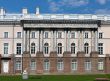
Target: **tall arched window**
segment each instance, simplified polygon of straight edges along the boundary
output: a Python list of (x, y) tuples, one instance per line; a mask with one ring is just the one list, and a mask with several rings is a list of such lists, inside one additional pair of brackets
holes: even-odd
[(71, 53), (74, 54), (75, 54), (75, 43), (72, 43), (71, 46)]
[(49, 53), (49, 45), (50, 44), (46, 43), (44, 45), (44, 53), (47, 54)]
[(58, 43), (58, 47), (57, 52), (58, 54), (62, 54), (62, 44), (60, 43)]
[(60, 60), (58, 60), (57, 65), (57, 70), (62, 71), (64, 67), (63, 66), (63, 62), (60, 58)]
[(31, 54), (35, 54), (35, 43), (31, 43)]
[(50, 64), (48, 59), (45, 59), (44, 62), (44, 70), (47, 71), (50, 69)]
[(84, 45), (84, 50), (87, 55), (89, 52), (89, 45), (90, 44), (86, 43)]

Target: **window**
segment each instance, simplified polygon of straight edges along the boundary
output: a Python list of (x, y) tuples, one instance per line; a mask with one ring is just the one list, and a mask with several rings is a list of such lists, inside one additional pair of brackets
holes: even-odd
[(104, 70), (104, 63), (101, 59), (98, 63), (98, 70)]
[(17, 32), (17, 38), (21, 38), (21, 32)]
[(75, 32), (71, 32), (71, 38), (75, 38)]
[(57, 53), (60, 54), (62, 54), (62, 44), (60, 43), (58, 43)]
[(4, 38), (8, 38), (8, 32), (4, 32)]
[(103, 36), (103, 33), (99, 33), (99, 38), (100, 40)]
[(71, 53), (74, 54), (75, 54), (75, 43), (72, 43), (71, 46)]
[(88, 38), (88, 32), (85, 32), (84, 37), (84, 38)]
[(88, 59), (86, 62), (85, 60), (85, 70), (91, 70), (91, 63)]
[(16, 61), (16, 70), (21, 70), (21, 61)]
[(72, 60), (71, 67), (72, 70), (77, 70), (77, 61), (76, 60)]
[(44, 61), (44, 70), (47, 71), (50, 69), (50, 64), (48, 59), (47, 59), (45, 60)]
[(90, 44), (86, 43), (84, 45), (84, 50), (87, 55), (89, 52), (89, 45)]
[(30, 37), (35, 38), (35, 32), (32, 32), (32, 36)]
[(36, 70), (36, 61), (35, 60), (31, 60), (30, 66), (31, 70)]
[(99, 43), (98, 46), (98, 50), (99, 54), (103, 54), (103, 43)]
[(45, 43), (44, 46), (44, 54), (48, 54), (49, 52), (49, 47), (48, 43)]
[(44, 34), (44, 38), (48, 38), (48, 32), (45, 32)]
[(57, 66), (57, 70), (62, 71), (63, 69), (63, 61), (62, 60), (58, 60)]
[(21, 54), (21, 43), (17, 43), (16, 48), (16, 52), (17, 54)]
[(8, 43), (4, 43), (4, 54), (8, 54)]
[(35, 54), (35, 43), (31, 43), (31, 54)]
[(62, 38), (62, 32), (58, 32), (58, 38)]

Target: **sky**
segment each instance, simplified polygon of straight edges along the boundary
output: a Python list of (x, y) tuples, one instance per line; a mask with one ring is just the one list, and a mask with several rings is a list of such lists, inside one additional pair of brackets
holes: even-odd
[(21, 13), (22, 9), (23, 8), (27, 8), (29, 13), (35, 13), (36, 7), (39, 7), (40, 11), (40, 13), (45, 14), (43, 13), (50, 14), (110, 14), (110, 0), (0, 0), (0, 7), (5, 9), (7, 13)]

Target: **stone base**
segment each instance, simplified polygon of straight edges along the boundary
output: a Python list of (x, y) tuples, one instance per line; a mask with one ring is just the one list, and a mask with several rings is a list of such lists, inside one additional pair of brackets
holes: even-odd
[[(64, 74), (105, 74), (103, 73), (109, 74), (110, 72), (110, 55), (108, 54), (107, 53), (106, 57), (98, 57), (98, 53), (96, 52), (91, 52), (90, 56), (88, 57), (86, 57), (84, 52), (78, 52), (76, 57), (71, 57), (71, 56), (70, 52), (64, 52), (63, 57), (59, 57), (57, 56), (57, 52), (52, 52), (50, 53), (50, 57), (44, 57), (43, 52), (37, 52), (36, 56), (35, 57), (31, 57), (29, 53), (27, 52), (26, 52), (21, 56), (23, 56), (22, 58), (14, 57), (10, 59), (12, 60), (9, 60), (10, 64), (10, 72), (8, 73), (13, 74), (14, 72), (16, 73), (20, 73), (20, 72), (25, 70), (25, 68), (28, 72), (30, 74), (34, 73), (35, 74), (47, 74), (45, 73), (52, 74), (61, 74), (59, 73)], [(13, 65), (14, 63), (13, 59), (20, 60), (22, 60), (23, 66), (22, 70), (17, 71), (19, 70), (17, 70), (13, 71), (15, 65)], [(36, 70), (32, 71), (31, 69), (30, 71), (30, 62), (32, 59), (36, 61), (36, 66), (37, 64)], [(44, 68), (44, 60), (47, 59), (48, 59), (50, 64), (50, 68), (49, 71), (45, 71)], [(57, 66), (59, 58), (60, 59), (61, 59), (63, 63), (64, 66), (62, 67), (64, 67), (62, 71), (58, 71)], [(72, 60), (76, 60), (78, 68), (77, 66), (77, 70), (73, 71), (71, 68), (71, 66)], [(89, 60), (91, 63), (91, 70), (87, 71), (86, 69), (85, 71), (85, 62)], [(98, 63), (100, 60), (104, 62), (104, 69), (102, 70), (98, 70)], [(2, 67), (1, 66), (0, 68), (2, 71)], [(2, 63), (1, 60), (0, 58), (0, 62)], [(0, 65), (2, 66), (2, 64)], [(26, 54), (27, 53), (29, 54)], [(3, 71), (2, 72), (3, 74)]]

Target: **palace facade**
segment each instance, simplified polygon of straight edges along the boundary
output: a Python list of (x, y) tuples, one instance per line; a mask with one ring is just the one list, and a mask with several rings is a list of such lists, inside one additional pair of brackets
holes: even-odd
[(35, 14), (31, 13), (28, 13), (27, 9), (23, 9), (21, 14), (7, 13), (5, 11), (2, 7), (0, 10), (0, 74), (19, 74), (23, 72), (25, 69), (30, 74), (97, 74), (101, 73), (102, 74), (106, 74), (110, 73), (110, 15), (104, 15), (84, 14), (40, 14), (39, 12), (39, 8), (36, 9), (36, 13)]

